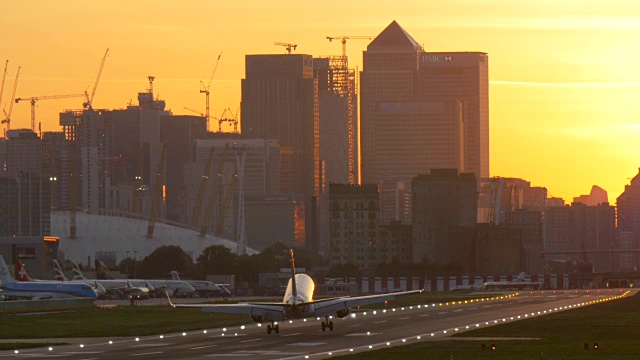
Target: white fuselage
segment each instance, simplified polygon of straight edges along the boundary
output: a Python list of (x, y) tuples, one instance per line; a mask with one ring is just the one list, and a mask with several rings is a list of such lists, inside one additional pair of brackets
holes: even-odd
[(285, 318), (302, 318), (314, 316), (314, 308), (313, 304), (308, 304), (313, 301), (313, 295), (315, 287), (314, 281), (306, 274), (295, 274), (297, 296), (294, 296), (293, 292), (292, 279), (289, 280), (282, 303), (296, 305), (296, 306), (285, 310)]

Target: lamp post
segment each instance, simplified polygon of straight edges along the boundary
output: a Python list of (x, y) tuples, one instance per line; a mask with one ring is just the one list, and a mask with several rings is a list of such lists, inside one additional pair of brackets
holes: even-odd
[(136, 268), (137, 257), (137, 253), (138, 251), (134, 249), (133, 251), (134, 255), (134, 279), (138, 278), (137, 277)]
[(127, 277), (130, 278), (130, 273), (129, 269), (130, 263), (129, 250), (126, 251), (127, 257), (127, 263), (126, 261), (127, 266), (126, 270), (127, 274)]

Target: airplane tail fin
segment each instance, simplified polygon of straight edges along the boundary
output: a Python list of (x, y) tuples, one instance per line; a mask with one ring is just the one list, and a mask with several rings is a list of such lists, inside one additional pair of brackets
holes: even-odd
[(297, 299), (297, 294), (296, 277), (295, 279), (296, 271), (295, 266), (294, 253), (293, 249), (290, 250), (291, 258), (291, 274), (292, 294), (295, 300), (296, 297)]
[(106, 279), (113, 279), (107, 267), (103, 262), (99, 260), (95, 260), (95, 264), (97, 279), (105, 280)]
[(29, 282), (33, 281), (28, 274), (25, 266), (18, 258), (16, 261), (16, 272), (18, 279), (16, 279), (20, 282)]
[(86, 280), (77, 262), (73, 261), (72, 262), (73, 280)]
[(525, 272), (521, 272), (517, 277), (516, 280), (522, 282), (526, 281), (525, 280), (526, 275)]
[(61, 281), (66, 281), (68, 280), (65, 276), (62, 270), (60, 265), (55, 258), (52, 260), (53, 268), (54, 280)]
[(13, 283), (16, 281), (15, 280), (12, 276), (6, 263), (5, 262), (4, 258), (0, 255), (0, 281), (3, 283)]
[(173, 269), (170, 273), (172, 278), (172, 280), (181, 280), (178, 272), (174, 270)]

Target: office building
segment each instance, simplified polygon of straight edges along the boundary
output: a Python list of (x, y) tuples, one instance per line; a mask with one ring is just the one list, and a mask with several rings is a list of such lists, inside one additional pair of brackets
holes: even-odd
[(309, 230), (312, 198), (320, 192), (319, 170), (320, 166), (319, 151), (319, 120), (317, 92), (317, 82), (313, 74), (313, 58), (309, 55), (287, 54), (285, 55), (246, 55), (246, 77), (242, 81), (242, 106), (241, 119), (243, 136), (252, 139), (272, 139), (280, 141), (280, 189), (282, 194), (301, 195), (303, 199), (305, 223), (298, 222), (296, 232), (299, 237), (295, 240), (299, 244), (304, 244)]
[(50, 235), (50, 212), (51, 208), (49, 176), (43, 170), (43, 155), (42, 142), (36, 133), (30, 130), (9, 130), (7, 134), (7, 140), (0, 144), (5, 146), (4, 152), (6, 169), (4, 176), (0, 178), (0, 220), (0, 236), (39, 236)]
[[(448, 53), (444, 55), (426, 52), (395, 20), (371, 42), (364, 53), (364, 67), (361, 73), (361, 122), (362, 178), (364, 183), (377, 183), (381, 185), (383, 222), (396, 221), (411, 223), (411, 179), (420, 174), (428, 173), (431, 169), (450, 168), (466, 173), (473, 172), (478, 180), (489, 173), (488, 156), (488, 86), (486, 53)], [(454, 57), (457, 61), (453, 67), (450, 63)]]
[(433, 169), (429, 174), (416, 176), (412, 182), (412, 223), (413, 231), (412, 254), (413, 262), (426, 262), (434, 264), (447, 264), (454, 262), (456, 254), (450, 250), (449, 244), (452, 227), (464, 227), (474, 229), (477, 223), (477, 204), (478, 200), (477, 181), (474, 173), (458, 173), (458, 169)]
[(615, 208), (607, 203), (602, 203), (595, 206), (588, 206), (581, 203), (574, 203), (570, 206), (554, 207), (547, 207), (544, 216), (544, 262), (546, 273), (557, 267), (566, 268), (568, 264), (588, 264), (593, 267), (595, 272), (603, 272), (612, 271), (612, 263), (618, 258), (613, 255), (616, 234), (615, 221)]
[(463, 102), (465, 111), (464, 142), (464, 171), (474, 173), (477, 179), (490, 177), (489, 158), (489, 92), (488, 69), (488, 54), (481, 52), (427, 52), (420, 55), (419, 68), (419, 87), (420, 97), (429, 101), (444, 100), (454, 100)]
[[(630, 180), (630, 184), (625, 186), (625, 190), (617, 199), (617, 227), (620, 246), (623, 249), (636, 249), (640, 248), (640, 173)], [(635, 252), (627, 254), (621, 254), (621, 268), (628, 270), (639, 267), (640, 263), (640, 254)]]
[(69, 143), (66, 139), (64, 132), (44, 132), (42, 135), (43, 157), (43, 169), (44, 173), (49, 175), (51, 202), (51, 208), (53, 211), (58, 210), (68, 210), (69, 196), (70, 148)]

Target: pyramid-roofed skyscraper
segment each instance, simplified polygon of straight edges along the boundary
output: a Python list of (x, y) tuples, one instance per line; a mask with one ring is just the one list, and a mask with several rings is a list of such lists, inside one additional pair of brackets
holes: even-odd
[[(398, 219), (404, 223), (411, 223), (411, 179), (420, 174), (428, 174), (432, 168), (456, 168), (460, 173), (473, 171), (478, 179), (488, 176), (488, 87), (486, 54), (476, 52), (430, 53), (394, 20), (370, 43), (363, 55), (363, 70), (361, 74), (361, 137), (362, 183), (376, 183), (381, 185), (381, 202), (383, 223)], [(486, 110), (486, 116), (475, 115)]]

